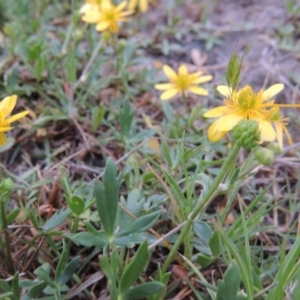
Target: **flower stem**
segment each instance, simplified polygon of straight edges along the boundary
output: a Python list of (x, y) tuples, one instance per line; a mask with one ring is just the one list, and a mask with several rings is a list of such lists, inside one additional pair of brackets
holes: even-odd
[(73, 89), (75, 93), (75, 91), (79, 85), (85, 81), (86, 80), (91, 67), (93, 64), (97, 56), (103, 45), (103, 43), (104, 41), (102, 37), (99, 42), (93, 52), (87, 64), (86, 64), (84, 69), (81, 75), (77, 81), (74, 85)]
[(191, 111), (190, 110), (187, 99), (186, 95), (183, 91), (182, 94), (182, 96), (186, 110), (187, 114)]
[(214, 198), (218, 191), (219, 186), (226, 176), (232, 164), (235, 160), (239, 151), (240, 147), (237, 143), (235, 143), (229, 154), (223, 164), (218, 175), (214, 180), (206, 194), (204, 195), (203, 199), (199, 201), (195, 208), (189, 216), (184, 227), (183, 228), (179, 236), (171, 250), (162, 268), (162, 272), (165, 273), (170, 265), (175, 254), (177, 250), (181, 244), (199, 213), (209, 205)]
[(4, 251), (5, 253), (5, 258), (7, 266), (7, 268), (10, 274), (13, 274), (14, 272), (13, 261), (12, 262), (11, 252), (11, 248), (9, 235), (7, 231), (7, 222), (5, 210), (5, 203), (2, 198), (0, 201), (1, 203), (1, 209), (0, 207), (1, 212), (1, 216), (3, 228), (5, 242), (5, 246), (6, 250)]

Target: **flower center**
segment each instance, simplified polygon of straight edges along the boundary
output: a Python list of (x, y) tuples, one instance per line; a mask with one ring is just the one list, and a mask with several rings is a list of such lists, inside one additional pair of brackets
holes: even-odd
[(116, 22), (117, 18), (117, 15), (115, 10), (114, 9), (110, 9), (112, 10), (107, 11), (105, 15), (106, 16), (106, 20), (110, 22)]
[(241, 109), (244, 111), (248, 111), (248, 110), (256, 108), (257, 104), (257, 96), (249, 85), (240, 90), (237, 96), (238, 97), (237, 101), (240, 108)]
[(187, 74), (179, 74), (178, 77), (177, 82), (178, 88), (182, 91), (186, 90), (188, 86), (188, 79)]

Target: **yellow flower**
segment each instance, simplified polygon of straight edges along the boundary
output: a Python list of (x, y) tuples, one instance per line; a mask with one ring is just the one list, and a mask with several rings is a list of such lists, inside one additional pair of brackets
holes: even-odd
[(126, 0), (122, 2), (116, 6), (112, 4), (110, 0), (101, 0), (98, 9), (90, 9), (85, 11), (82, 17), (82, 20), (88, 23), (96, 23), (96, 31), (109, 31), (110, 33), (114, 33), (118, 32), (119, 28), (118, 23), (121, 22), (127, 21), (127, 16), (133, 13), (132, 11), (123, 11), (127, 4)]
[(273, 141), (276, 137), (275, 131), (271, 124), (271, 122), (267, 120), (267, 112), (266, 108), (274, 106), (274, 100), (270, 100), (285, 87), (283, 84), (275, 84), (265, 91), (261, 90), (256, 94), (254, 92), (251, 87), (247, 85), (238, 91), (233, 91), (227, 86), (218, 86), (217, 88), (218, 92), (227, 98), (224, 101), (224, 106), (220, 106), (213, 109), (203, 115), (208, 118), (220, 117), (213, 123), (212, 123), (208, 130), (208, 136), (210, 140), (214, 142), (219, 140), (241, 120), (255, 120), (259, 123), (259, 127), (261, 134), (261, 139), (264, 141)]
[(148, 9), (148, 0), (130, 0), (128, 6), (130, 10), (135, 10), (138, 5), (140, 11), (143, 13), (145, 13)]
[(11, 116), (7, 118), (7, 116), (11, 113), (15, 106), (16, 104), (17, 98), (16, 94), (11, 96), (5, 97), (0, 103), (0, 146), (4, 145), (6, 142), (6, 137), (4, 133), (14, 128), (10, 126), (10, 122), (11, 123), (23, 117), (27, 114), (28, 114), (28, 111), (24, 111), (17, 114)]
[(168, 100), (176, 95), (180, 93), (185, 95), (187, 91), (200, 95), (208, 95), (208, 92), (204, 89), (199, 87), (198, 84), (204, 83), (209, 81), (212, 79), (212, 75), (200, 76), (202, 72), (199, 72), (188, 74), (186, 66), (180, 66), (178, 70), (178, 74), (170, 67), (164, 64), (163, 70), (166, 75), (170, 81), (170, 83), (156, 84), (155, 88), (159, 90), (165, 90), (161, 96), (161, 100)]

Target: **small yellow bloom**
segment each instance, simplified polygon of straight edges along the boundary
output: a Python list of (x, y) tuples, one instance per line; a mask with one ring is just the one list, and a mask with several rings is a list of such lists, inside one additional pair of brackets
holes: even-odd
[(215, 142), (219, 140), (237, 124), (241, 120), (254, 120), (258, 122), (261, 135), (261, 140), (270, 142), (276, 139), (282, 147), (282, 132), (285, 132), (290, 140), (285, 124), (286, 119), (280, 118), (279, 107), (300, 107), (300, 105), (295, 104), (275, 104), (272, 98), (281, 91), (283, 90), (284, 85), (279, 83), (272, 86), (265, 91), (261, 90), (256, 94), (251, 87), (247, 85), (238, 91), (234, 90), (227, 86), (218, 86), (217, 89), (221, 95), (225, 96), (224, 105), (214, 108), (203, 115), (208, 118), (219, 118), (214, 122), (212, 123), (208, 130), (208, 136), (211, 141)]
[(130, 10), (135, 10), (138, 6), (139, 8), (139, 10), (143, 13), (145, 13), (148, 9), (148, 2), (150, 1), (146, 0), (130, 0), (128, 6)]
[(126, 0), (122, 2), (116, 6), (112, 4), (110, 0), (101, 0), (99, 5), (97, 8), (85, 10), (82, 17), (82, 20), (88, 23), (92, 23), (96, 24), (96, 31), (109, 31), (110, 33), (114, 33), (118, 32), (119, 28), (118, 23), (121, 22), (128, 21), (127, 16), (133, 13), (132, 11), (123, 11), (127, 4)]
[(261, 139), (264, 141), (273, 141), (276, 137), (275, 131), (270, 122), (266, 119), (267, 113), (266, 107), (270, 106), (274, 104), (274, 100), (269, 100), (284, 88), (284, 84), (276, 84), (265, 91), (261, 90), (259, 93), (255, 94), (251, 87), (247, 85), (238, 91), (232, 91), (230, 87), (226, 86), (218, 86), (217, 89), (221, 95), (225, 96), (224, 106), (220, 106), (213, 109), (203, 115), (208, 118), (219, 117), (208, 129), (208, 136), (210, 140), (214, 142), (219, 140), (221, 138), (229, 131), (241, 120), (256, 120), (259, 124), (259, 128), (261, 132)]
[(0, 103), (0, 146), (4, 145), (6, 142), (6, 137), (4, 133), (14, 128), (10, 126), (10, 122), (11, 123), (23, 117), (28, 114), (28, 111), (24, 111), (14, 115), (8, 117), (16, 105), (17, 98), (16, 94), (11, 96), (5, 97)]
[(178, 74), (170, 67), (168, 65), (164, 65), (163, 70), (166, 75), (170, 81), (170, 83), (156, 84), (155, 88), (159, 90), (165, 90), (161, 96), (161, 100), (168, 100), (170, 99), (179, 93), (185, 95), (187, 91), (200, 95), (208, 95), (207, 90), (199, 87), (198, 84), (204, 83), (209, 81), (212, 79), (212, 75), (200, 76), (202, 72), (198, 72), (189, 74), (187, 70), (186, 66), (180, 66), (178, 70)]

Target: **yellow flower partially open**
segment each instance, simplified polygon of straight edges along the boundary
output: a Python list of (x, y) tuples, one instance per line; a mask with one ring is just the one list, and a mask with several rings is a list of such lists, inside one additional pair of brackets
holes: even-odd
[(96, 31), (109, 31), (110, 33), (114, 33), (118, 32), (119, 28), (118, 22), (122, 22), (127, 21), (127, 16), (133, 13), (133, 11), (123, 11), (128, 3), (125, 0), (116, 6), (109, 0), (101, 0), (99, 5), (90, 4), (83, 9), (81, 9), (82, 16), (82, 20), (88, 23), (96, 24)]
[(6, 142), (6, 137), (4, 133), (14, 128), (9, 124), (23, 117), (28, 114), (28, 111), (24, 111), (14, 115), (8, 117), (16, 105), (17, 98), (16, 94), (11, 96), (5, 97), (0, 103), (0, 146), (4, 145)]
[(203, 117), (212, 118), (219, 118), (214, 122), (212, 123), (208, 130), (208, 136), (211, 141), (215, 142), (219, 140), (237, 124), (241, 120), (254, 120), (258, 122), (261, 135), (261, 140), (269, 142), (277, 139), (280, 145), (282, 146), (282, 132), (284, 131), (288, 136), (289, 142), (291, 140), (285, 126), (286, 122), (286, 119), (280, 118), (279, 107), (300, 107), (300, 105), (294, 104), (276, 104), (272, 98), (281, 91), (282, 91), (285, 85), (278, 83), (265, 90), (261, 90), (256, 94), (251, 87), (247, 85), (238, 91), (232, 91), (230, 87), (221, 85), (217, 87), (218, 92), (225, 97), (224, 101), (224, 105), (212, 109), (205, 113)]
[(170, 82), (170, 83), (155, 84), (156, 89), (165, 91), (161, 95), (161, 100), (168, 100), (178, 94), (186, 94), (187, 92), (191, 92), (195, 94), (202, 95), (208, 95), (208, 91), (198, 86), (198, 84), (204, 83), (209, 81), (213, 78), (211, 75), (201, 76), (202, 72), (197, 72), (189, 74), (187, 70), (186, 66), (180, 66), (177, 74), (173, 69), (167, 65), (163, 65), (163, 70)]

